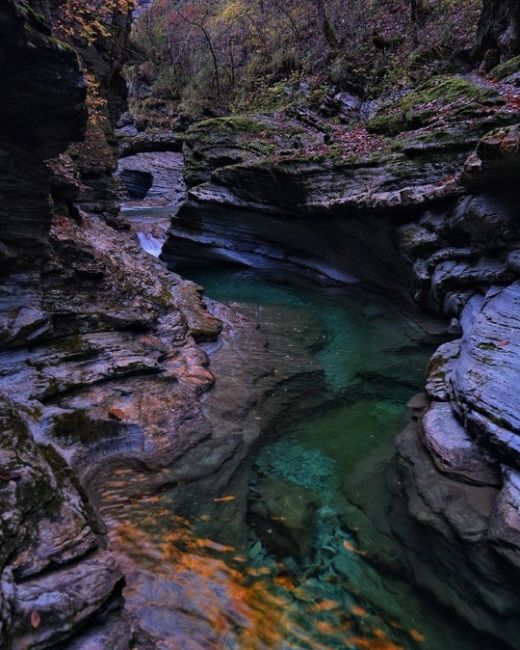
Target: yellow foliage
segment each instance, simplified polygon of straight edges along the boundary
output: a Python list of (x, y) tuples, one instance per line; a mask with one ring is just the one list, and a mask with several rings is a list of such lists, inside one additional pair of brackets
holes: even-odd
[(232, 22), (242, 17), (247, 11), (247, 4), (242, 0), (230, 0), (223, 5), (218, 17), (223, 21)]
[(56, 28), (58, 36), (69, 39), (80, 38), (91, 44), (100, 38), (108, 38), (111, 34), (111, 29), (117, 16), (125, 15), (133, 9), (135, 0), (64, 0), (61, 6), (60, 15)]

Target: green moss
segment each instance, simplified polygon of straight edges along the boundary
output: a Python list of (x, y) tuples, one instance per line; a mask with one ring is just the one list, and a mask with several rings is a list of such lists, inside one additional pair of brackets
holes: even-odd
[(484, 343), (480, 343), (476, 346), (480, 349), (488, 351), (493, 351), (497, 349), (497, 347), (494, 343), (490, 343), (486, 342)]
[(230, 117), (215, 118), (202, 121), (196, 124), (194, 128), (199, 129), (204, 129), (208, 127), (214, 127), (223, 126), (238, 132), (255, 133), (259, 133), (267, 130), (269, 128), (266, 125), (250, 117), (244, 116), (228, 116)]
[(255, 139), (250, 142), (250, 146), (257, 151), (262, 154), (267, 155), (271, 155), (276, 152), (276, 147), (274, 144), (265, 142), (261, 140)]
[(367, 126), (369, 130), (378, 133), (395, 134), (424, 127), (438, 114), (439, 110), (453, 104), (453, 110), (458, 114), (470, 115), (478, 109), (480, 104), (488, 102), (498, 96), (494, 89), (480, 86), (460, 77), (454, 76), (447, 77), (437, 77), (429, 81), (404, 97), (395, 104), (388, 105), (377, 115), (370, 119)]
[(461, 100), (466, 101), (471, 100), (480, 102), (485, 100), (496, 94), (495, 90), (474, 84), (460, 77), (452, 76), (447, 77), (437, 77), (418, 88), (415, 92), (411, 93), (403, 98), (400, 102), (400, 108), (404, 110), (412, 110), (418, 106), (438, 100), (445, 104)]
[(510, 75), (520, 71), (520, 55), (514, 57), (495, 67), (490, 73), (490, 75), (493, 79), (500, 80)]

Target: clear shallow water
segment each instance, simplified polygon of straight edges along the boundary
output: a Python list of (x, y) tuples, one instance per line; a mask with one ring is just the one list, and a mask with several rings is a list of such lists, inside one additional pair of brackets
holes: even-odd
[(391, 454), (393, 439), (408, 421), (405, 402), (423, 387), (425, 365), (434, 347), (424, 342), (424, 332), (390, 304), (381, 303), (359, 290), (311, 288), (289, 283), (279, 276), (229, 269), (195, 272), (192, 268), (187, 276), (205, 286), (208, 297), (233, 304), (257, 319), (266, 331), (282, 331), (289, 347), (296, 342), (311, 352), (326, 377), (326, 388), (316, 386), (316, 395), (308, 405), (302, 403), (298, 420), (280, 422), (265, 433), (262, 446), (256, 450), (249, 477), (248, 516), (239, 524), (246, 529), (245, 540), (232, 545), (224, 534), (227, 526), (235, 525), (237, 494), (216, 497), (213, 503), (199, 502), (188, 520), (177, 515), (174, 495), (167, 492), (143, 498), (138, 476), (126, 467), (118, 470), (106, 481), (101, 508), (110, 529), (111, 544), (121, 557), (129, 579), (125, 597), (150, 633), (162, 637), (158, 648), (264, 650), (330, 649), (334, 648), (386, 650), (425, 648), (432, 650), (477, 650), (488, 646), (397, 577), (390, 577), (374, 569), (366, 550), (358, 546), (354, 530), (349, 529), (349, 488), (374, 489)]

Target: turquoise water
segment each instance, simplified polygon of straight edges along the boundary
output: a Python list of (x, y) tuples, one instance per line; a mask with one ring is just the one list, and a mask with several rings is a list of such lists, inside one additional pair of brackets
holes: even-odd
[[(404, 581), (376, 571), (364, 549), (357, 544), (355, 530), (348, 529), (352, 491), (385, 489), (381, 477), (393, 453), (394, 439), (411, 418), (405, 403), (423, 387), (426, 364), (435, 346), (424, 328), (394, 303), (355, 287), (337, 289), (307, 286), (279, 275), (248, 270), (226, 269), (194, 272), (191, 268), (189, 277), (205, 287), (207, 295), (253, 315), (268, 330), (282, 323), (288, 340), (298, 340), (310, 349), (325, 372), (326, 384), (322, 402), (297, 420), (269, 432), (255, 459), (250, 484), (250, 545), (246, 553), (251, 567), (268, 572), (267, 583), (276, 590), (276, 576), (291, 576), (289, 614), (279, 626), (277, 640), (264, 647), (289, 648), (373, 648), (390, 650), (422, 647), (434, 650), (490, 647), (413, 589)], [(294, 310), (302, 316), (294, 324)]]
[[(111, 526), (111, 545), (122, 556), (128, 578), (125, 598), (145, 629), (162, 640), (157, 647), (174, 650), (232, 649), (237, 650), (329, 650), (334, 648), (384, 650), (478, 650), (491, 647), (443, 610), (415, 590), (405, 579), (382, 572), (359, 540), (360, 513), (355, 504), (360, 493), (374, 494), (374, 504), (386, 500), (384, 474), (393, 452), (393, 440), (409, 419), (405, 402), (422, 389), (426, 363), (435, 346), (422, 325), (392, 303), (356, 287), (337, 289), (307, 286), (280, 275), (228, 268), (203, 271), (190, 270), (184, 275), (205, 287), (209, 298), (228, 303), (259, 322), (261, 328), (289, 350), (301, 349), (322, 372), (325, 379), (306, 389), (287, 416), (271, 421), (246, 468), (249, 487), (245, 520), (236, 523), (235, 495), (192, 507), (190, 517), (181, 517), (177, 509), (179, 491), (128, 500), (135, 476), (129, 468), (117, 470), (105, 486), (105, 498), (101, 508)], [(232, 544), (224, 533), (233, 524), (246, 532)]]

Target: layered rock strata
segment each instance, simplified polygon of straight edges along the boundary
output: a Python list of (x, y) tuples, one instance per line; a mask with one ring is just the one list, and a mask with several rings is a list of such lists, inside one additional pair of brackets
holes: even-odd
[[(200, 288), (166, 271), (163, 266), (141, 250), (131, 234), (115, 230), (108, 223), (114, 207), (104, 210), (105, 182), (111, 175), (112, 163), (99, 165), (89, 157), (89, 144), (76, 144), (92, 126), (92, 111), (87, 122), (85, 71), (74, 49), (56, 39), (46, 15), (50, 15), (46, 3), (5, 2), (0, 11), (2, 88), (0, 143), (1, 177), (0, 247), (2, 282), (0, 290), (0, 522), (0, 646), (11, 649), (56, 647), (149, 648), (147, 636), (122, 608), (123, 573), (106, 546), (105, 530), (85, 488), (92, 470), (115, 458), (135, 459), (149, 467), (164, 466), (213, 433), (203, 413), (199, 397), (214, 384), (206, 353), (195, 342), (216, 339), (222, 323), (206, 311)], [(108, 96), (105, 110), (117, 110)], [(102, 46), (100, 57), (112, 58)]]
[[(406, 430), (398, 440), (396, 457), (389, 475), (394, 515), (379, 530), (403, 543), (385, 555), (366, 535), (363, 544), (373, 548), (374, 558), (410, 576), (474, 625), (514, 647), (520, 618), (520, 545), (518, 476), (520, 444), (516, 387), (519, 379), (517, 318), (520, 292), (518, 256), (518, 198), (514, 188), (519, 179), (519, 94), (515, 84), (492, 83), (482, 78), (441, 78), (410, 94), (381, 104), (364, 125), (363, 138), (392, 138), (392, 142), (371, 139), (379, 153), (352, 156), (342, 141), (330, 152), (309, 148), (276, 156), (251, 154), (250, 134), (244, 131), (227, 154), (215, 133), (221, 125), (204, 123), (187, 134), (188, 184), (205, 181), (189, 190), (188, 200), (174, 219), (163, 258), (197, 259), (292, 270), (328, 282), (365, 281), (405, 297), (448, 318), (450, 339), (433, 357), (417, 424)], [(360, 498), (358, 509), (369, 516), (375, 505)]]
[[(141, 494), (178, 486), (179, 508), (183, 502), (186, 481), (209, 501), (234, 480), (244, 497), (235, 504), (237, 522), (245, 520), (247, 478), (244, 461), (268, 419), (289, 408), (307, 381), (315, 391), (321, 376), (306, 359), (304, 351), (293, 359), (283, 350), (270, 350), (266, 335), (250, 320), (214, 304), (210, 315), (199, 287), (166, 270), (162, 264), (143, 251), (118, 214), (115, 199), (121, 189), (110, 179), (115, 165), (111, 124), (122, 103), (117, 94), (117, 56), (122, 41), (70, 46), (55, 39), (46, 3), (25, 4), (8, 1), (0, 10), (2, 77), (10, 102), (1, 104), (0, 157), (3, 173), (0, 179), (1, 208), (0, 373), (0, 645), (8, 649), (59, 647), (75, 648), (153, 648), (161, 641), (149, 635), (139, 607), (124, 599), (126, 559), (111, 552), (104, 524), (93, 502), (112, 468), (125, 468), (142, 477)], [(170, 206), (179, 199), (171, 184), (179, 177), (179, 154), (165, 151), (160, 165), (152, 165), (157, 195)], [(150, 161), (147, 152), (141, 152), (124, 167), (137, 172)], [(110, 88), (94, 108), (91, 103), (93, 89)], [(222, 377), (214, 392), (215, 377), (209, 366), (210, 358)], [(262, 410), (277, 392), (284, 394), (282, 401)], [(116, 59), (116, 70), (106, 65)]]

